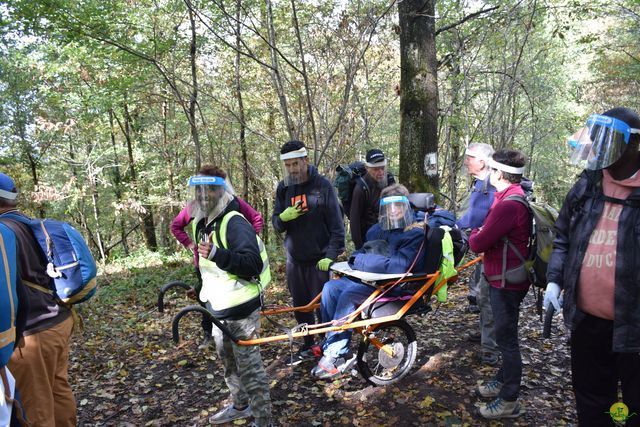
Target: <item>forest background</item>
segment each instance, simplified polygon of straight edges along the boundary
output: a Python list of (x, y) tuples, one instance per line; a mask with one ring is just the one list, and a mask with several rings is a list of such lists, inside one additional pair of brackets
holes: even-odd
[[(168, 225), (188, 199), (187, 180), (203, 164), (216, 163), (228, 171), (237, 194), (261, 211), (267, 225), (264, 232), (277, 284), (271, 298), (285, 301), (282, 241), (269, 225), (275, 186), (282, 177), (279, 150), (284, 141), (298, 137), (311, 149), (310, 161), (332, 179), (337, 165), (361, 159), (369, 148), (382, 148), (390, 160), (390, 169), (413, 191), (433, 191), (444, 208), (457, 209), (470, 182), (462, 167), (465, 146), (476, 141), (525, 151), (529, 159), (526, 175), (535, 181), (535, 196), (558, 207), (579, 171), (568, 164), (566, 140), (590, 115), (618, 105), (640, 110), (640, 2), (632, 0), (601, 1), (567, 0), (476, 1), (386, 0), (183, 0), (0, 0), (0, 169), (14, 178), (21, 192), (21, 208), (30, 215), (68, 220), (82, 231), (101, 266), (101, 293), (85, 308), (89, 333), (73, 350), (72, 379), (84, 422), (105, 423), (136, 418), (150, 424), (176, 423), (177, 412), (163, 413), (179, 387), (173, 382), (166, 397), (159, 386), (168, 369), (193, 367), (180, 352), (167, 351), (166, 323), (150, 322), (156, 290), (167, 279), (193, 280), (189, 254), (177, 245)], [(562, 407), (551, 412), (542, 405), (523, 425), (553, 425), (563, 413), (571, 420)], [(565, 405), (572, 398), (565, 372), (557, 368), (549, 388), (559, 390), (555, 400)], [(471, 390), (475, 380), (464, 357), (453, 357), (462, 367), (448, 383), (459, 386), (464, 376)], [(460, 335), (476, 321), (453, 310), (445, 315)], [(219, 376), (216, 391), (195, 370), (189, 387), (209, 386), (203, 393), (225, 394)], [(432, 406), (422, 383), (414, 380), (421, 411)], [(445, 343), (454, 336), (444, 325), (430, 338)], [(285, 423), (294, 424), (306, 411), (293, 409)], [(567, 350), (556, 354), (556, 366), (568, 366)], [(358, 403), (342, 424), (363, 416)], [(295, 377), (307, 391), (316, 389), (304, 375)], [(133, 377), (142, 391), (134, 397), (128, 383)], [(265, 353), (267, 362), (279, 358), (281, 349)], [(276, 386), (271, 393), (287, 402), (285, 392)], [(532, 360), (546, 361), (532, 345)], [(546, 395), (533, 388), (530, 394), (544, 400)], [(398, 402), (397, 416), (402, 419), (404, 402)], [(151, 341), (143, 335), (156, 328)]]

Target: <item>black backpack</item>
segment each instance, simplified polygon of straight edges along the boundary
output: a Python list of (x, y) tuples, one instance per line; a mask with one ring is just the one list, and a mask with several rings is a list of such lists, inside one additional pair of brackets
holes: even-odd
[(357, 161), (347, 165), (339, 165), (336, 169), (336, 176), (334, 180), (334, 185), (337, 191), (337, 195), (341, 203), (343, 211), (347, 217), (349, 217), (351, 201), (353, 190), (357, 181), (362, 185), (367, 195), (369, 191), (366, 183), (362, 177), (367, 173), (363, 162)]
[[(360, 161), (356, 161), (347, 165), (339, 165), (336, 169), (336, 176), (333, 184), (337, 191), (337, 195), (342, 206), (343, 212), (349, 219), (352, 195), (355, 185), (361, 185), (367, 198), (370, 192), (369, 188), (363, 177), (366, 173), (366, 169), (364, 163)], [(387, 172), (387, 181), (388, 185), (395, 183), (395, 177), (389, 172)]]

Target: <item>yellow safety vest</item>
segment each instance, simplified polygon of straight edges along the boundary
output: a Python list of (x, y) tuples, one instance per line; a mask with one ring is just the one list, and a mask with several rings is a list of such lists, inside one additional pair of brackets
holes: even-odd
[[(263, 265), (257, 281), (250, 281), (220, 269), (214, 262), (199, 255), (199, 264), (203, 285), (199, 295), (200, 300), (209, 303), (214, 311), (219, 311), (235, 307), (259, 296), (271, 281), (271, 276), (268, 257), (265, 246), (260, 237), (256, 235), (258, 245)], [(209, 237), (216, 247), (228, 248), (227, 235), (227, 226), (231, 218), (238, 215), (246, 220), (242, 214), (236, 211), (229, 211), (219, 223), (215, 224), (212, 232)], [(192, 224), (193, 241), (197, 243), (196, 232), (197, 225), (194, 220)], [(220, 235), (220, 241), (217, 240)]]

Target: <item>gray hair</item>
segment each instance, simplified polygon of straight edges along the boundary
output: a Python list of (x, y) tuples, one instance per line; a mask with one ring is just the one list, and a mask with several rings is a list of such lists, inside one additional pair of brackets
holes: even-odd
[(477, 157), (482, 157), (482, 160), (487, 160), (491, 158), (494, 152), (494, 150), (492, 146), (486, 143), (472, 143), (467, 146), (466, 152), (472, 151), (472, 152), (477, 154)]

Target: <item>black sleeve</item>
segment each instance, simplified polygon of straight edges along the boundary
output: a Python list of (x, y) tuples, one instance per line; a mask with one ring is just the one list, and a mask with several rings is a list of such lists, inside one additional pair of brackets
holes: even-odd
[(570, 226), (570, 221), (573, 214), (572, 210), (577, 200), (584, 191), (583, 187), (586, 183), (583, 178), (576, 183), (568, 193), (562, 206), (555, 224), (555, 235), (553, 243), (553, 249), (548, 262), (547, 271), (547, 282), (552, 282), (556, 283), (562, 288), (564, 287), (563, 280), (563, 273), (566, 260), (571, 242), (569, 234)]
[(227, 249), (219, 247), (213, 257), (213, 261), (223, 270), (235, 275), (248, 278), (258, 276), (262, 270), (262, 263), (255, 232), (250, 224), (244, 217), (238, 216), (234, 216), (229, 221), (227, 228)]

